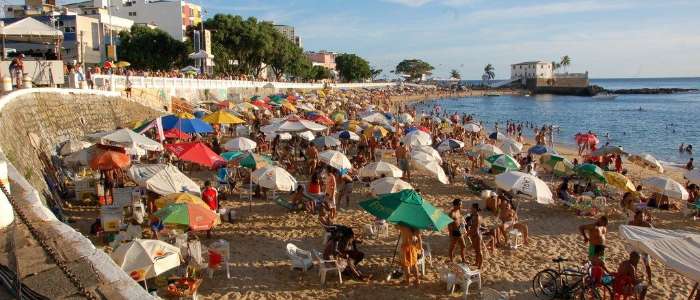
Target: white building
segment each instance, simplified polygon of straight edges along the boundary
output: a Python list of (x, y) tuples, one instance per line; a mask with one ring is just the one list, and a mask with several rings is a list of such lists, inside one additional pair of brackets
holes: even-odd
[(274, 27), (284, 36), (288, 39), (295, 43), (298, 47), (303, 47), (301, 39), (297, 34), (296, 36), (295, 28), (292, 26), (287, 25), (275, 24)]
[(511, 79), (526, 79), (539, 78), (548, 79), (554, 77), (554, 72), (552, 64), (548, 62), (540, 61), (531, 61), (511, 65)]

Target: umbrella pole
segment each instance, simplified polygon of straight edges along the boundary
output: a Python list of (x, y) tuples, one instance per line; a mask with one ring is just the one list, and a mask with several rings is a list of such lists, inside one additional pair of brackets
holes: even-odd
[(252, 176), (252, 168), (250, 171), (250, 183), (249, 187), (250, 191), (249, 196), (249, 212), (252, 212), (252, 202), (253, 188), (252, 183), (253, 185)]
[[(392, 256), (392, 264), (390, 268), (394, 266), (395, 259), (399, 244), (401, 237), (401, 233), (399, 233), (396, 244), (394, 248), (394, 252)], [(391, 272), (390, 275), (391, 277)]]

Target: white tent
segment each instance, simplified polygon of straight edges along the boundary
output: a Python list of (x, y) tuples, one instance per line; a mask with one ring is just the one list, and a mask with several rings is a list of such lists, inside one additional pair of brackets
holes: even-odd
[(152, 164), (150, 165), (133, 165), (128, 171), (128, 176), (138, 184), (160, 195), (167, 195), (187, 191), (191, 193), (197, 194), (201, 193), (200, 187), (188, 177), (179, 171), (177, 167), (171, 165), (161, 164)]
[(192, 59), (210, 59), (214, 58), (214, 55), (212, 55), (203, 50), (197, 51), (199, 52), (189, 54), (188, 57)]
[(659, 261), (667, 267), (696, 282), (700, 282), (700, 234), (685, 231), (660, 229), (634, 226), (622, 225), (619, 230), (620, 234), (633, 249), (639, 252), (646, 253), (651, 257)]
[(27, 17), (6, 26), (2, 26), (0, 29), (0, 35), (3, 40), (19, 42), (38, 43), (53, 43), (63, 39), (63, 33), (60, 31), (31, 17)]

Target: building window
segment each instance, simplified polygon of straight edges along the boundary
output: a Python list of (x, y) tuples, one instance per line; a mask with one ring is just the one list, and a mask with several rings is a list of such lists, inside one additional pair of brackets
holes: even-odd
[(137, 16), (137, 12), (128, 12), (128, 15), (131, 16)]

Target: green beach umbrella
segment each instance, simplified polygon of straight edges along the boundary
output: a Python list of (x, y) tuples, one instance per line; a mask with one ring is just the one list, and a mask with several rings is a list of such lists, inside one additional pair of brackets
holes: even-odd
[(267, 165), (272, 165), (272, 160), (265, 156), (252, 153), (248, 153), (248, 155), (244, 156), (240, 156), (239, 165), (244, 168), (255, 169), (263, 167)]
[(595, 165), (586, 163), (579, 165), (574, 168), (574, 172), (579, 176), (585, 179), (592, 181), (597, 181), (603, 183), (607, 183), (606, 176), (605, 178), (604, 172), (601, 168)]
[(246, 154), (246, 152), (238, 151), (230, 151), (228, 152), (224, 152), (219, 155), (227, 161), (233, 160)]
[(415, 190), (404, 190), (397, 193), (386, 194), (376, 198), (370, 199), (360, 202), (360, 206), (365, 210), (371, 214), (394, 224), (401, 224), (414, 229), (429, 229), (435, 231), (440, 231), (454, 221), (442, 211), (423, 199)]
[(274, 96), (270, 97), (270, 101), (276, 104), (281, 105), (284, 99), (281, 96), (277, 95), (272, 95)]
[(500, 172), (511, 171), (516, 171), (520, 169), (520, 165), (512, 156), (505, 154), (498, 154), (489, 157), (485, 160), (492, 166), (490, 167)]
[(557, 176), (568, 176), (574, 174), (573, 170), (575, 166), (569, 160), (562, 156), (557, 154), (548, 153), (541, 156), (540, 162), (544, 168), (548, 171), (553, 172)]
[(206, 206), (190, 203), (178, 203), (174, 204), (171, 204), (155, 212), (155, 215), (161, 220), (163, 224), (187, 227), (195, 231), (211, 229), (216, 223), (217, 219), (217, 214)]

